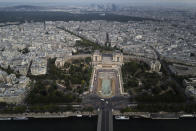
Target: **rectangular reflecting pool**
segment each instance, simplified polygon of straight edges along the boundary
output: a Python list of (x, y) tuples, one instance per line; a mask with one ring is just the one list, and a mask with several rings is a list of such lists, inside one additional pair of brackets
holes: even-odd
[(103, 97), (104, 96), (110, 96), (112, 93), (111, 85), (111, 81), (112, 80), (108, 79), (104, 78), (106, 79), (102, 79), (102, 89), (101, 89)]

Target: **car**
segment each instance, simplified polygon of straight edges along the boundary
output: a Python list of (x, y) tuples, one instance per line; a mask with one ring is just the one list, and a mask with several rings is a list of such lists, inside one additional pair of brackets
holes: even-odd
[(106, 101), (104, 99), (100, 99), (102, 101)]

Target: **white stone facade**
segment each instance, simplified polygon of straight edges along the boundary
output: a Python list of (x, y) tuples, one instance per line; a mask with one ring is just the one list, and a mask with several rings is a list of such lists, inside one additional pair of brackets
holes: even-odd
[(105, 66), (109, 66), (113, 67), (122, 66), (123, 62), (123, 54), (119, 52), (106, 52), (100, 53), (99, 51), (95, 51), (93, 55), (92, 56), (92, 64), (95, 66), (101, 67)]
[(59, 68), (63, 67), (65, 63), (66, 59), (62, 58), (57, 58), (55, 62), (55, 66)]
[(41, 75), (45, 75), (47, 72), (47, 59), (43, 58), (38, 58), (40, 59), (37, 59), (32, 62), (31, 69), (31, 74), (35, 76)]
[(160, 62), (156, 60), (157, 61), (151, 61), (150, 64), (151, 71), (158, 72), (160, 71), (161, 67), (161, 63)]

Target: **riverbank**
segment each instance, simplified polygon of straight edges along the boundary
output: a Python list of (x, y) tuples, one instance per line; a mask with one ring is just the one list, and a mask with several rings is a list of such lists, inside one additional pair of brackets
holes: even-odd
[(95, 112), (62, 112), (52, 113), (47, 112), (43, 113), (30, 113), (14, 114), (0, 114), (0, 118), (23, 118), (21, 117), (28, 118), (62, 118), (73, 117), (77, 117), (88, 116), (90, 117), (95, 116), (98, 114)]
[[(4, 131), (12, 131), (16, 130), (25, 131), (44, 131), (42, 130), (51, 131), (80, 131), (78, 130), (85, 131), (96, 131), (97, 129), (97, 117), (84, 117), (80, 118), (76, 117), (69, 117), (67, 118), (57, 118), (41, 119), (43, 118), (37, 119), (30, 119), (26, 121), (21, 120), (15, 121), (14, 120), (8, 121), (0, 121), (1, 130)], [(115, 120), (113, 121), (114, 131), (130, 131), (130, 129), (134, 131), (187, 131), (195, 131), (195, 127), (196, 127), (195, 123), (195, 119), (190, 119), (170, 120), (160, 120), (146, 119), (140, 118), (142, 119), (132, 119), (124, 121), (125, 120)]]
[[(29, 113), (13, 114), (0, 114), (0, 118), (60, 118), (77, 117), (91, 117), (98, 116), (97, 111), (91, 112), (81, 112), (78, 111), (74, 112), (62, 112), (52, 113), (48, 112), (42, 113), (32, 113), (34, 112)], [(113, 112), (113, 116), (128, 116), (132, 119), (138, 118), (153, 119), (172, 119), (189, 118), (196, 118), (196, 114), (192, 113), (194, 114), (181, 113), (183, 112), (176, 113), (160, 112), (156, 113), (142, 112), (127, 112), (121, 113), (120, 111), (114, 110)]]
[(113, 111), (113, 115), (118, 116), (128, 116), (132, 118), (141, 118), (156, 119), (173, 119), (188, 118), (196, 118), (196, 114), (195, 113), (191, 113), (187, 114), (189, 113), (177, 112), (179, 113), (173, 112), (174, 113), (170, 112), (159, 112), (155, 113), (143, 112), (126, 112), (122, 113), (119, 111)]

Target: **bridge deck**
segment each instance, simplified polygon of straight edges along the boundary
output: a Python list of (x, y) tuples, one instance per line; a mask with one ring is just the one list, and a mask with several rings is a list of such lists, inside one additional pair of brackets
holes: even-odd
[(110, 110), (104, 109), (100, 111), (99, 114), (98, 118), (97, 131), (113, 131), (113, 120), (112, 111)]

